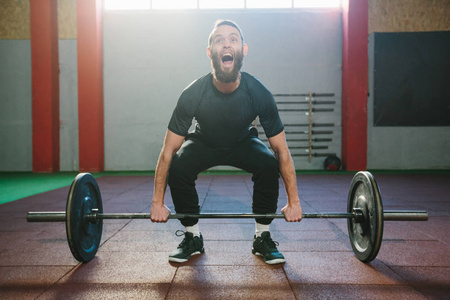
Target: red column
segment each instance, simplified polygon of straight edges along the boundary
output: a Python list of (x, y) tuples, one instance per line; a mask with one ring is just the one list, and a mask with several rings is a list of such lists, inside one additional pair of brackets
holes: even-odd
[(368, 78), (368, 0), (348, 0), (343, 2), (343, 16), (342, 81), (342, 157), (343, 169), (355, 171), (356, 170), (365, 170), (367, 166), (367, 100)]
[(103, 105), (103, 67), (102, 44), (102, 0), (77, 0), (76, 4), (77, 8), (77, 30), (78, 74), (78, 105), (79, 127), (79, 169), (83, 172), (96, 172), (104, 170), (104, 128)]
[(31, 50), (32, 88), (32, 164), (33, 172), (55, 172), (59, 171), (60, 164), (59, 129), (59, 66), (58, 43), (57, 12), (57, 0), (32, 0), (30, 4)]

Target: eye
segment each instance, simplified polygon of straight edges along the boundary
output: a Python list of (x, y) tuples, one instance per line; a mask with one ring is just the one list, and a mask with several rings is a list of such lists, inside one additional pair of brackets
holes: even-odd
[(222, 38), (217, 38), (215, 41), (215, 43), (219, 44), (223, 43), (224, 39)]
[(237, 38), (231, 38), (231, 42), (237, 42)]

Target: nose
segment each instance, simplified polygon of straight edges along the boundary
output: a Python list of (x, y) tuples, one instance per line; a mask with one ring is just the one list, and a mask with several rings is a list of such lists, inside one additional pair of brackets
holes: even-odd
[(224, 46), (225, 48), (229, 48), (231, 45), (231, 41), (227, 39), (225, 39), (224, 42)]

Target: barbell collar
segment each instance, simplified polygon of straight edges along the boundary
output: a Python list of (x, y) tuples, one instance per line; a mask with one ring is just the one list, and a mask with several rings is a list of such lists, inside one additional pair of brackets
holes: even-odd
[(61, 211), (59, 212), (28, 212), (27, 217), (27, 222), (66, 222), (66, 213), (65, 211)]
[(387, 210), (383, 211), (383, 220), (386, 221), (427, 221), (429, 216), (427, 211), (411, 211), (395, 210), (385, 211)]

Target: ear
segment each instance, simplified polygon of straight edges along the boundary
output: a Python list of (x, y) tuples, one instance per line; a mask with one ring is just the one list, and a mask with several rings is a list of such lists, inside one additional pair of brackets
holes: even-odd
[(248, 50), (248, 46), (249, 45), (245, 44), (243, 46), (243, 52), (244, 56), (247, 55)]
[(212, 55), (211, 53), (211, 50), (208, 46), (207, 50), (207, 54), (210, 59)]

